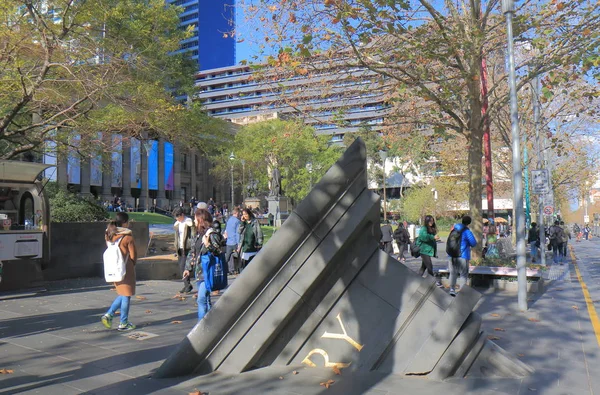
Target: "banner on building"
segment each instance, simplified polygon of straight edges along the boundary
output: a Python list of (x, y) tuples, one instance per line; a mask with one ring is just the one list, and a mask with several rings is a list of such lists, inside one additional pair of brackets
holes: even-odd
[(112, 148), (111, 163), (112, 176), (111, 174), (111, 187), (118, 188), (122, 188), (123, 172), (123, 150), (122, 135), (113, 135), (111, 144)]
[[(57, 154), (56, 150), (57, 144), (53, 141), (46, 141), (44, 150), (43, 161), (44, 164), (52, 165), (57, 166)], [(44, 177), (51, 181), (57, 182), (57, 167), (52, 167), (44, 170)]]
[(131, 158), (130, 164), (131, 164), (130, 178), (131, 184), (131, 188), (136, 188), (141, 189), (142, 185), (141, 162), (141, 141), (135, 138), (131, 138), (130, 142)]
[(174, 191), (174, 148), (172, 143), (166, 142), (164, 144), (164, 151), (165, 187), (165, 191)]
[(99, 147), (99, 151), (91, 157), (90, 162), (90, 186), (102, 186), (102, 177), (103, 173), (102, 164), (102, 152), (101, 147), (103, 147), (102, 142), (103, 136), (101, 132), (98, 132), (97, 136), (96, 146)]
[(67, 161), (67, 182), (70, 184), (81, 184), (81, 179), (80, 175), (81, 171), (81, 160), (78, 152), (77, 151), (81, 139), (81, 135), (76, 135), (71, 138), (71, 148), (69, 148), (68, 156)]
[(148, 157), (148, 183), (149, 189), (154, 190), (158, 190), (159, 186), (158, 179), (158, 156), (159, 142), (155, 140), (152, 140), (149, 145), (150, 151)]

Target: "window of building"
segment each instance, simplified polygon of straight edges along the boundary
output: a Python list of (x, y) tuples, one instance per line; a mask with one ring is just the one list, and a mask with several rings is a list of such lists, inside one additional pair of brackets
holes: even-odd
[(183, 170), (186, 171), (188, 170), (188, 158), (186, 153), (183, 153), (181, 158), (181, 165)]

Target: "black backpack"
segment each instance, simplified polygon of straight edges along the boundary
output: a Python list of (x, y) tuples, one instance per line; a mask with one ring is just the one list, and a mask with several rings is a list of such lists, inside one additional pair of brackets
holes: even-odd
[(449, 256), (453, 258), (459, 258), (461, 255), (462, 233), (468, 228), (464, 227), (459, 231), (454, 228), (450, 233), (447, 240), (446, 247), (446, 251)]

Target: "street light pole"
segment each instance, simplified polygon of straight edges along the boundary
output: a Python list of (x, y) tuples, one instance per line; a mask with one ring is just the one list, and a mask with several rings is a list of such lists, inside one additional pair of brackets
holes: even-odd
[(235, 156), (233, 152), (234, 151), (232, 151), (229, 157), (231, 165), (231, 209), (229, 210), (233, 210), (235, 206), (234, 201), (234, 164)]
[(379, 153), (381, 159), (383, 164), (383, 193), (384, 201), (383, 205), (384, 213), (384, 221), (387, 221), (387, 207), (386, 186), (386, 175), (385, 168), (387, 156), (387, 151), (382, 149)]
[(308, 162), (306, 165), (306, 168), (309, 174), (309, 193), (312, 189), (312, 175), (313, 167), (312, 162)]
[(518, 308), (523, 311), (528, 310), (527, 301), (526, 255), (525, 236), (525, 222), (523, 206), (522, 174), (520, 152), (520, 137), (518, 113), (518, 109), (513, 41), (512, 21), (514, 12), (514, 0), (503, 0), (502, 5), (502, 10), (506, 18), (507, 32), (509, 77), (510, 97), (510, 109), (511, 117), (513, 165), (513, 204), (515, 212), (516, 238), (517, 266), (518, 292)]
[(150, 152), (152, 148), (152, 142), (147, 140), (143, 142), (143, 144), (146, 151), (146, 158), (147, 156), (146, 165), (146, 181), (145, 190), (146, 194), (145, 207), (145, 211), (149, 213), (149, 202), (150, 198), (149, 193), (150, 165), (149, 160), (150, 156)]
[[(534, 125), (535, 129), (538, 154), (538, 158), (537, 167), (539, 170), (543, 169), (543, 156), (542, 141), (540, 137), (540, 122), (539, 77), (537, 76), (533, 80), (534, 86), (533, 92), (534, 101), (533, 105), (534, 115)], [(546, 266), (546, 251), (544, 217), (544, 194), (538, 194), (538, 212), (539, 210), (538, 218), (539, 240), (540, 262), (542, 266)]]

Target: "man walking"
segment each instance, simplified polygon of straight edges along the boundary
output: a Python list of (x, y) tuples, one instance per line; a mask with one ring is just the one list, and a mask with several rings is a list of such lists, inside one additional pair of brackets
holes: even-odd
[(381, 228), (382, 235), (380, 240), (381, 244), (381, 249), (385, 252), (389, 254), (393, 254), (393, 248), (392, 244), (393, 238), (393, 233), (391, 225), (389, 224), (389, 220), (384, 220), (384, 224)]
[(472, 232), (468, 227), (472, 221), (471, 216), (465, 215), (460, 223), (455, 224), (453, 229), (461, 234), (460, 243), (460, 257), (451, 257), (451, 264), (449, 265), (450, 277), (450, 289), (449, 294), (454, 297), (456, 294), (455, 288), (457, 280), (457, 276), (460, 276), (461, 282), (460, 287), (462, 288), (467, 282), (469, 271), (469, 266), (471, 255), (471, 248), (476, 246), (477, 244), (476, 240)]
[(532, 222), (529, 230), (528, 237), (528, 241), (530, 245), (531, 251), (531, 262), (535, 264), (538, 253), (540, 245), (539, 229), (536, 222)]
[(393, 237), (397, 244), (399, 250), (398, 257), (401, 263), (405, 263), (406, 261), (404, 254), (407, 249), (407, 247), (410, 243), (410, 236), (407, 230), (402, 222), (400, 222), (397, 229), (394, 232)]
[(568, 226), (565, 226), (565, 225), (564, 221), (560, 221), (560, 226), (563, 230), (562, 245), (562, 253), (563, 261), (567, 259), (566, 258), (568, 254), (568, 242), (570, 238), (571, 240), (571, 233)]
[[(239, 243), (239, 239), (238, 228), (240, 223), (239, 214), (239, 210), (237, 207), (233, 209), (232, 214), (227, 221), (224, 236), (226, 239), (226, 243), (225, 260), (228, 264), (230, 274), (234, 273), (239, 273), (239, 257), (236, 257), (237, 253), (237, 247)], [(233, 259), (233, 262), (230, 262), (230, 259)]]
[(549, 233), (549, 238), (552, 249), (553, 255), (553, 263), (563, 265), (562, 252), (562, 247), (564, 235), (564, 230), (560, 227), (560, 223), (557, 219), (551, 227), (550, 226)]
[[(173, 215), (177, 221), (174, 224), (174, 235), (175, 233), (174, 245), (177, 252), (178, 262), (181, 274), (182, 274), (185, 269), (186, 259), (188, 254), (191, 249), (192, 239), (195, 232), (194, 224), (191, 218), (185, 217), (182, 207), (178, 207), (173, 211)], [(190, 293), (193, 289), (189, 276), (183, 278), (183, 287), (179, 293)]]

